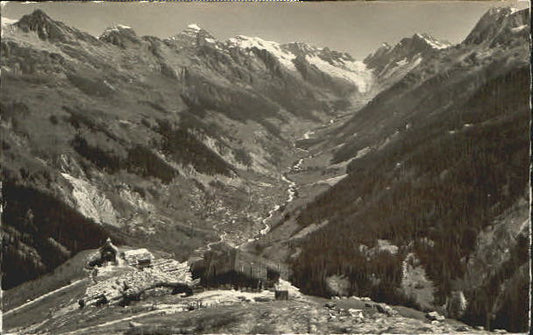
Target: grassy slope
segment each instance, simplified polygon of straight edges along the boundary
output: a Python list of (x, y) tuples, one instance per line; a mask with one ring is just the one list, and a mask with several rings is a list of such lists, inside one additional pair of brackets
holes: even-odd
[[(12, 289), (3, 292), (2, 303), (4, 312), (8, 312), (13, 309), (25, 303), (50, 292), (61, 288), (72, 282), (82, 279), (87, 278), (87, 273), (84, 269), (87, 256), (95, 250), (87, 250), (79, 253), (49, 273), (35, 280), (27, 282)], [(37, 322), (43, 321), (49, 314), (50, 309), (54, 306), (68, 301), (80, 295), (84, 292), (85, 286), (82, 281), (80, 284), (58, 294), (53, 295), (48, 298), (4, 316), (3, 323), (4, 329), (10, 329), (15, 327), (24, 326)]]

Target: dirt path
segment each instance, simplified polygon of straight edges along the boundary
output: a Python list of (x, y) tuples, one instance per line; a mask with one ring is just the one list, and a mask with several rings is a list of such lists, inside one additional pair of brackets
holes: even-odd
[(69, 288), (77, 285), (87, 280), (86, 278), (78, 280), (77, 280), (68, 285), (62, 287), (53, 291), (49, 292), (30, 301), (23, 304), (4, 313), (3, 312), (3, 317), (27, 307), (33, 305), (33, 304), (53, 295), (65, 290)]
[(65, 335), (84, 334), (88, 331), (94, 330), (100, 328), (108, 326), (122, 322), (129, 321), (139, 318), (152, 315), (159, 314), (163, 314), (165, 310), (155, 310), (128, 317), (103, 323), (96, 325), (68, 332), (60, 333), (61, 335)]

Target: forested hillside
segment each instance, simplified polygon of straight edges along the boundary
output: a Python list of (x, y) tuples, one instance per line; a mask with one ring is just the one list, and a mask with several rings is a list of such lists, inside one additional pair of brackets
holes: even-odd
[[(347, 177), (319, 196), (300, 213), (298, 220), (300, 225), (327, 223), (298, 246), (302, 251), (293, 262), (295, 283), (307, 292), (322, 295), (332, 295), (327, 278), (339, 275), (346, 276), (350, 282), (348, 293), (394, 303), (417, 305), (421, 303), (419, 295), (405, 289), (404, 284), (410, 276), (405, 273), (406, 259), (416, 259), (414, 266), (423, 269), (426, 279), (417, 285), (433, 287), (433, 306), (444, 306), (454, 291), (463, 291), (469, 304), (462, 317), (469, 322), (489, 327), (520, 331), (527, 329), (527, 296), (528, 238), (529, 161), (530, 79), (528, 38), (521, 35), (508, 35), (504, 46), (492, 42), (502, 37), (482, 34), (487, 39), (470, 46), (470, 39), (422, 63), (389, 89), (382, 92), (347, 123), (333, 141), (343, 144), (334, 157), (334, 163), (350, 160)], [(485, 233), (507, 224), (504, 243), (490, 242), (493, 248), (502, 248), (498, 261), (483, 265), (480, 249), (485, 248)], [(503, 26), (498, 31), (520, 31), (527, 18), (527, 12), (512, 13), (504, 10), (486, 15), (496, 15)], [(481, 278), (473, 282), (471, 274), (473, 266)], [(508, 215), (512, 207), (518, 214)]]

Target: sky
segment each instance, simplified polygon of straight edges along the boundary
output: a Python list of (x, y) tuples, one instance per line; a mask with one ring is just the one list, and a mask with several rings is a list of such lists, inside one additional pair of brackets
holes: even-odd
[(207, 30), (218, 39), (223, 40), (237, 35), (256, 36), (269, 40), (285, 43), (298, 41), (349, 53), (360, 61), (383, 43), (395, 44), (405, 37), (411, 36), (415, 33), (428, 33), (434, 37), (454, 43), (462, 41), (480, 18), (489, 8), (497, 6), (510, 6), (527, 9), (529, 1), (435, 1), (307, 2), (170, 2), (164, 3), (142, 2), (70, 2), (26, 3), (2, 2), (2, 16), (12, 19), (18, 19), (38, 8), (42, 9), (52, 18), (89, 33), (98, 36), (108, 27), (114, 24), (123, 24), (131, 27), (140, 35), (149, 35), (165, 38), (175, 35), (193, 23)]

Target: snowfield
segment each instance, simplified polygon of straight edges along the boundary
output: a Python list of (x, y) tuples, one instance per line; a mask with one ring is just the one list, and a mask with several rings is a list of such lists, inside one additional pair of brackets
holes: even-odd
[(355, 85), (361, 93), (365, 93), (369, 91), (374, 81), (374, 76), (372, 71), (368, 69), (364, 63), (359, 61), (348, 61), (344, 62), (338, 61), (333, 65), (317, 56), (310, 56), (306, 55), (306, 60), (311, 64), (316, 66), (319, 70), (328, 74), (333, 77), (346, 80), (355, 84)]
[(242, 35), (239, 35), (235, 37), (228, 40), (228, 44), (231, 46), (240, 47), (238, 48), (247, 49), (256, 48), (268, 51), (278, 59), (280, 63), (288, 69), (292, 71), (297, 71), (297, 70), (292, 60), (296, 58), (296, 56), (289, 52), (282, 50), (279, 43), (271, 41), (267, 41), (262, 39), (258, 37), (250, 37)]
[(190, 23), (187, 27), (188, 29), (197, 30), (195, 31), (200, 31), (201, 29), (197, 24), (193, 23), (191, 25)]
[(432, 48), (437, 49), (443, 49), (447, 48), (452, 45), (451, 44), (440, 41), (428, 35), (422, 34), (415, 34), (419, 37), (425, 40)]

